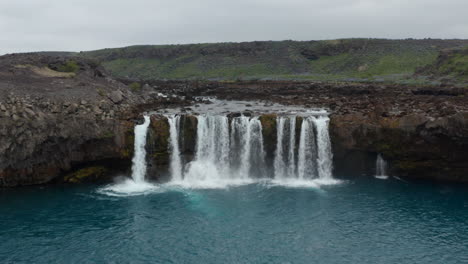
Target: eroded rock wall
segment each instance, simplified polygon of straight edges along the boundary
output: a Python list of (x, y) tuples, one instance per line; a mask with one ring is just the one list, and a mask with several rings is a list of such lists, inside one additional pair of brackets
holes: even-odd
[[(63, 175), (87, 166), (104, 166), (110, 170), (119, 167), (129, 167), (133, 153), (133, 127), (145, 109), (153, 109), (166, 104), (175, 99), (162, 98), (145, 86), (134, 92), (126, 85), (106, 76), (105, 72), (98, 66), (77, 58), (53, 57), (33, 54), (6, 55), (0, 58), (0, 186), (10, 186), (39, 184), (55, 181)], [(64, 73), (55, 71), (51, 68), (70, 61), (77, 67), (74, 72)], [(94, 170), (89, 170), (74, 179), (82, 178), (86, 175), (93, 176), (89, 172)], [(101, 174), (102, 170), (95, 170)]]
[[(468, 164), (467, 160), (468, 148), (468, 113), (458, 113), (449, 116), (434, 118), (421, 114), (408, 115), (401, 117), (378, 117), (370, 119), (360, 114), (340, 115), (332, 116), (330, 128), (336, 161), (345, 163), (345, 159), (353, 159), (353, 156), (365, 153), (380, 153), (389, 161), (392, 174), (412, 178), (420, 178), (461, 182), (468, 182)], [(370, 166), (364, 163), (361, 167)]]

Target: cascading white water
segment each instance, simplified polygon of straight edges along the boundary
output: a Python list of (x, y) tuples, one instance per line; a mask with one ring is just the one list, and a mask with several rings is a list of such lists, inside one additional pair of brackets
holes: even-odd
[(312, 118), (315, 125), (317, 132), (316, 138), (317, 142), (317, 163), (318, 175), (320, 179), (332, 179), (332, 162), (333, 156), (331, 148), (331, 144), (329, 135), (328, 130), (329, 122), (329, 118), (322, 116)]
[[(235, 117), (229, 122), (228, 117), (221, 115), (201, 115), (197, 117), (197, 140), (194, 160), (187, 164), (185, 170), (180, 177), (176, 174), (172, 174), (172, 182), (193, 187), (217, 187), (249, 181), (252, 174), (263, 177), (263, 173), (265, 168), (263, 139), (261, 121), (256, 117), (251, 117), (243, 116)], [(170, 121), (171, 127), (171, 150), (175, 149), (172, 142), (177, 142), (179, 141), (175, 138), (179, 136), (178, 127), (173, 121)], [(180, 163), (180, 157), (178, 158), (173, 155), (177, 152), (172, 150), (171, 159), (171, 171), (177, 169)]]
[(158, 189), (158, 187), (146, 181), (145, 178), (147, 168), (146, 161), (146, 148), (145, 150), (147, 135), (147, 131), (151, 121), (149, 116), (144, 116), (144, 123), (140, 125), (136, 125), (134, 131), (135, 140), (134, 143), (134, 155), (132, 161), (132, 179), (127, 179), (119, 183), (113, 184), (105, 187), (99, 190), (102, 193), (113, 196), (124, 196), (144, 194), (144, 193), (151, 192)]
[(295, 133), (296, 127), (296, 117), (294, 116), (289, 118), (289, 136), (290, 134), (289, 141), (288, 162), (288, 166), (287, 173), (288, 177), (294, 177), (296, 174), (296, 164), (295, 155), (296, 139), (295, 135), (297, 134)]
[(385, 160), (382, 158), (381, 154), (379, 154), (377, 155), (376, 164), (376, 173), (375, 177), (379, 179), (387, 179), (388, 177), (388, 175), (386, 173), (386, 169), (387, 165)]
[(275, 178), (280, 179), (296, 178), (297, 167), (295, 155), (296, 151), (296, 116), (280, 116), (276, 119), (277, 121), (277, 144), (275, 154), (274, 166), (275, 172)]
[(277, 141), (275, 154), (274, 163), (274, 176), (277, 180), (285, 176), (285, 164), (283, 156), (283, 145), (285, 118), (283, 117), (277, 117), (276, 121), (277, 123)]
[[(332, 158), (331, 145), (328, 130), (328, 126), (329, 118), (325, 116), (307, 116), (302, 118), (301, 131), (299, 137), (298, 158), (295, 160), (295, 138), (296, 117), (277, 117), (277, 148), (275, 154), (274, 166), (275, 170), (275, 179), (298, 179), (302, 180), (318, 178), (324, 180), (332, 178)], [(288, 152), (284, 154), (284, 145), (286, 142), (288, 146)], [(284, 125), (289, 121), (289, 126)]]
[(169, 143), (171, 155), (170, 167), (170, 171), (173, 181), (180, 181), (183, 179), (182, 170), (182, 164), (180, 154), (179, 142), (180, 120), (180, 115), (171, 115), (167, 116), (170, 128), (170, 139)]
[(231, 126), (232, 131), (231, 135), (233, 150), (231, 154), (240, 158), (240, 163), (237, 172), (237, 178), (247, 179), (251, 173), (253, 164), (257, 165), (256, 169), (264, 167), (264, 153), (262, 129), (261, 123), (257, 117), (240, 116), (232, 119)]
[[(215, 188), (243, 182), (251, 182), (252, 179), (268, 177), (266, 173), (268, 169), (266, 165), (262, 128), (262, 124), (258, 117), (241, 116), (229, 118), (223, 115), (198, 115), (197, 120), (197, 140), (194, 160), (190, 162), (183, 168), (178, 147), (180, 132), (179, 124), (180, 120), (175, 116), (169, 116), (170, 132), (171, 167), (172, 183), (195, 187)], [(300, 133), (296, 134), (296, 116), (278, 116), (277, 121), (277, 135), (276, 150), (274, 154), (274, 179), (283, 182), (294, 181), (298, 184), (317, 179), (324, 180), (332, 179), (332, 157), (330, 139), (328, 133), (328, 117), (322, 116), (310, 116), (302, 117)], [(299, 141), (298, 147), (295, 140)]]
[(197, 117), (198, 121), (197, 132), (197, 142), (195, 159), (187, 165), (186, 173), (185, 173), (183, 181), (187, 183), (198, 183), (202, 182), (207, 183), (214, 183), (225, 180), (229, 178), (229, 129), (228, 118), (225, 116), (213, 116), (201, 115)]
[(312, 117), (304, 117), (302, 123), (301, 129), (299, 146), (298, 155), (298, 163), (297, 167), (298, 173), (298, 178), (301, 180), (314, 178), (317, 176), (316, 169), (316, 156), (317, 158), (316, 150), (316, 146), (314, 132), (313, 128)]
[(150, 116), (144, 116), (144, 123), (140, 125), (136, 125), (134, 129), (135, 140), (134, 145), (134, 155), (132, 161), (132, 178), (135, 183), (140, 183), (145, 182), (146, 168), (147, 170), (146, 159), (146, 150), (145, 148), (147, 135), (147, 131), (150, 124)]

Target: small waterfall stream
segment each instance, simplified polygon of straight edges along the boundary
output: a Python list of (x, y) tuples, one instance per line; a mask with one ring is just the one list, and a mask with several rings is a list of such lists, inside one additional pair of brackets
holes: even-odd
[(146, 150), (145, 148), (147, 135), (147, 131), (150, 124), (150, 116), (144, 116), (144, 123), (140, 125), (136, 125), (134, 129), (135, 140), (134, 145), (134, 155), (132, 161), (132, 178), (135, 183), (140, 183), (145, 182), (146, 168), (147, 170), (146, 159)]
[(289, 136), (290, 134), (289, 141), (289, 147), (288, 156), (287, 177), (294, 177), (296, 174), (295, 150), (296, 146), (296, 117), (294, 116), (289, 118)]
[(331, 148), (331, 143), (328, 130), (329, 122), (329, 117), (314, 117), (313, 119), (317, 132), (316, 138), (317, 142), (317, 155), (318, 153), (317, 159), (318, 177), (321, 179), (332, 179), (332, 162), (333, 156)]
[(299, 146), (298, 157), (298, 178), (302, 180), (306, 179), (308, 177), (317, 175), (316, 162), (317, 155), (316, 150), (315, 134), (313, 128), (313, 124), (312, 117), (308, 117), (303, 119), (301, 129)]
[(274, 173), (275, 171), (274, 177), (275, 179), (279, 179), (285, 176), (285, 165), (283, 151), (284, 131), (284, 127), (286, 119), (282, 117), (278, 117), (276, 121), (277, 121), (277, 141), (275, 154), (274, 163)]
[(376, 164), (376, 173), (375, 177), (378, 179), (388, 179), (388, 174), (387, 176), (386, 169), (387, 165), (385, 160), (382, 158), (381, 154), (379, 154), (377, 155)]
[(144, 194), (144, 193), (158, 189), (158, 187), (146, 181), (145, 178), (147, 169), (146, 156), (146, 150), (147, 132), (151, 121), (149, 116), (144, 116), (144, 123), (140, 125), (136, 125), (134, 129), (134, 155), (132, 159), (132, 171), (131, 178), (115, 184), (109, 185), (99, 190), (99, 192), (112, 196), (123, 196)]
[(182, 181), (182, 166), (180, 153), (179, 142), (180, 120), (180, 115), (171, 115), (167, 116), (170, 129), (170, 145), (169, 143), (171, 155), (170, 168), (170, 172), (174, 181)]

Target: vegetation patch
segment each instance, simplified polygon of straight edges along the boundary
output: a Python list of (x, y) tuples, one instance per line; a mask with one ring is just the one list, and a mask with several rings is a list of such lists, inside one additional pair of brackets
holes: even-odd
[(105, 167), (99, 166), (92, 166), (94, 167), (89, 167), (78, 170), (72, 173), (65, 176), (64, 178), (64, 182), (71, 183), (80, 183), (97, 181), (101, 179), (108, 171)]
[(76, 61), (72, 60), (69, 60), (64, 63), (65, 64), (56, 65), (56, 66), (55, 70), (59, 72), (72, 73), (76, 73), (80, 68)]
[(14, 66), (15, 68), (22, 69), (29, 69), (36, 74), (42, 76), (42, 77), (63, 78), (71, 78), (75, 76), (75, 73), (66, 73), (57, 71), (45, 66), (44, 67), (40, 67), (29, 64), (19, 64)]
[(31, 69), (34, 73), (43, 77), (58, 78), (71, 78), (75, 77), (75, 73), (73, 72), (61, 72), (53, 70), (47, 67), (40, 67), (32, 66)]
[[(414, 82), (418, 84), (432, 84), (433, 81), (413, 76), (417, 69), (435, 62), (440, 50), (447, 48), (453, 48), (467, 45), (468, 41), (460, 40), (434, 40), (430, 39), (422, 40), (350, 39), (340, 39), (323, 41), (263, 41), (240, 43), (140, 46), (84, 52), (82, 56), (98, 59), (102, 61), (104, 67), (117, 77), (142, 79), (175, 79), (196, 80), (200, 79), (229, 81), (236, 80), (306, 80), (329, 81), (389, 82)], [(448, 71), (465, 72), (466, 68), (465, 58), (455, 56)]]
[(130, 84), (129, 87), (132, 91), (139, 91), (141, 88), (141, 84), (137, 82), (134, 82)]

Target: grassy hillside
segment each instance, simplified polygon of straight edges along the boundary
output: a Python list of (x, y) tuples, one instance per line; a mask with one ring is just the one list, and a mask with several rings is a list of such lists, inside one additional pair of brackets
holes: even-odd
[(468, 82), (468, 45), (463, 48), (444, 50), (440, 53), (435, 62), (419, 69), (418, 68), (417, 75), (430, 76), (434, 79), (440, 78), (447, 79), (455, 79), (461, 82)]
[(315, 41), (277, 41), (234, 43), (146, 46), (133, 46), (124, 48), (108, 49), (86, 52), (81, 55), (99, 59), (112, 74), (119, 77), (146, 79), (212, 79), (223, 80), (246, 79), (300, 79), (323, 80), (379, 80), (384, 81), (403, 80), (413, 75), (416, 69), (435, 62), (440, 50), (468, 45), (468, 40), (435, 40), (431, 39), (419, 40), (351, 39)]

